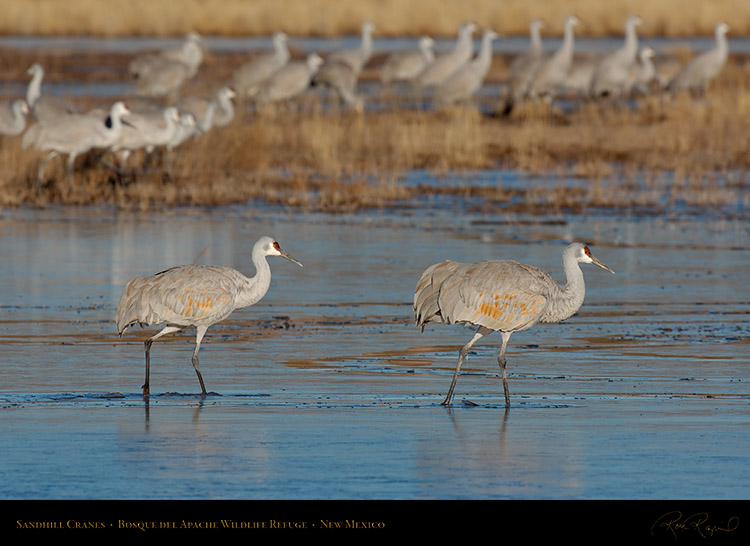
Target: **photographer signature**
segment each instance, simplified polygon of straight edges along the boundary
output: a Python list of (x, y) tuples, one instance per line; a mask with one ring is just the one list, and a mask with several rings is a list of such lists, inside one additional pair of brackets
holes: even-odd
[(651, 535), (654, 536), (660, 531), (669, 532), (676, 539), (686, 533), (694, 533), (703, 538), (709, 538), (720, 533), (729, 533), (737, 530), (739, 526), (739, 518), (735, 516), (730, 517), (725, 523), (717, 524), (711, 523), (709, 514), (704, 512), (697, 512), (686, 517), (679, 511), (671, 511), (658, 518), (651, 527)]

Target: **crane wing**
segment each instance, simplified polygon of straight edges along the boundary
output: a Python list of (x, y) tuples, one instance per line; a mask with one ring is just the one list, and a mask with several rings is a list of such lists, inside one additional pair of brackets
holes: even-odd
[(431, 322), (444, 322), (438, 302), (438, 298), (443, 282), (458, 269), (466, 266), (464, 264), (448, 260), (433, 265), (426, 269), (420, 278), (415, 289), (414, 304), (414, 310), (416, 323), (423, 329), (425, 324)]
[(194, 325), (203, 322), (210, 324), (223, 320), (234, 310), (238, 283), (235, 270), (217, 266), (179, 266), (153, 275), (135, 277), (128, 283), (118, 305), (117, 318), (118, 332), (122, 333), (127, 326), (136, 322), (143, 324), (152, 324), (165, 323), (182, 326)]
[(423, 327), (426, 322), (468, 323), (486, 327), (493, 330), (512, 332), (527, 329), (539, 321), (547, 305), (551, 288), (555, 281), (545, 272), (528, 265), (506, 260), (500, 261), (494, 260), (467, 264), (444, 262), (437, 264), (426, 270), (417, 286), (415, 297), (415, 312), (418, 324)]

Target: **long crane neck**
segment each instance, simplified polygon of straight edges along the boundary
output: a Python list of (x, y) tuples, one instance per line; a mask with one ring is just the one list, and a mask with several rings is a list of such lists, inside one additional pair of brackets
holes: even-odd
[(623, 47), (623, 52), (630, 58), (635, 58), (637, 54), (638, 46), (638, 39), (636, 29), (636, 24), (634, 21), (630, 21), (626, 27), (626, 36), (625, 43)]
[(557, 52), (557, 56), (562, 58), (569, 62), (572, 61), (574, 46), (574, 23), (571, 21), (567, 21), (564, 30), (564, 35), (562, 44)]
[(490, 67), (492, 62), (492, 43), (494, 36), (488, 34), (484, 36), (482, 42), (480, 50), (476, 60), (480, 71), (485, 76)]
[(715, 48), (719, 53), (720, 56), (725, 57), (728, 55), (728, 44), (725, 32), (721, 29), (717, 29), (715, 36), (716, 44)]
[(270, 286), (271, 278), (271, 270), (265, 255), (260, 249), (253, 249), (252, 261), (256, 271), (254, 276), (246, 279), (246, 284), (239, 296), (237, 302), (237, 308), (247, 307), (252, 305), (259, 301), (267, 292)]
[(220, 93), (218, 99), (222, 114), (227, 117), (230, 118), (234, 116), (234, 106), (230, 97), (225, 93)]
[(361, 45), (360, 49), (363, 59), (368, 60), (372, 53), (373, 46), (372, 35), (372, 31), (369, 26), (364, 28), (362, 32)]
[(570, 255), (563, 258), (563, 266), (566, 279), (566, 284), (559, 287), (559, 291), (551, 295), (549, 305), (542, 322), (558, 322), (566, 319), (576, 313), (583, 303), (585, 294), (585, 284), (583, 274), (576, 259)]
[(286, 39), (281, 37), (276, 37), (274, 40), (274, 44), (275, 56), (280, 60), (287, 61), (290, 55), (290, 53), (287, 44)]
[(473, 49), (472, 30), (467, 27), (463, 27), (460, 31), (458, 39), (454, 47), (452, 54), (457, 57), (462, 57), (466, 56), (470, 57)]
[(32, 78), (28, 86), (26, 96), (26, 101), (30, 108), (33, 107), (36, 102), (39, 98), (41, 94), (41, 84), (43, 76), (43, 72), (40, 70), (36, 70), (33, 74)]
[(543, 46), (541, 36), (541, 28), (539, 24), (534, 24), (531, 26), (530, 39), (530, 50), (531, 54), (536, 56), (541, 54), (543, 50)]
[(432, 45), (428, 42), (424, 41), (420, 43), (420, 50), (423, 60), (427, 63), (432, 63), (435, 58), (434, 50), (433, 52)]

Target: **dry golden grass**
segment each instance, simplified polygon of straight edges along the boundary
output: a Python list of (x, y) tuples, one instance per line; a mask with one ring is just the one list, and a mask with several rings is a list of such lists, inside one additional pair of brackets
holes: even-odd
[(711, 34), (716, 21), (725, 20), (731, 24), (736, 35), (750, 34), (750, 4), (745, 0), (632, 0), (625, 2), (609, 2), (598, 0), (330, 0), (224, 0), (217, 2), (202, 0), (131, 0), (115, 3), (103, 0), (4, 0), (0, 33), (12, 35), (95, 35), (112, 36), (135, 35), (181, 35), (194, 30), (206, 35), (268, 35), (280, 29), (291, 35), (306, 36), (310, 35), (329, 36), (357, 33), (364, 20), (376, 22), (379, 36), (430, 34), (434, 36), (453, 36), (459, 21), (471, 20), (505, 34), (526, 34), (530, 20), (541, 16), (547, 23), (545, 35), (561, 34), (562, 20), (570, 13), (576, 13), (584, 22), (578, 34), (594, 36), (621, 35), (625, 17), (630, 13), (639, 13), (646, 23), (641, 30), (642, 35), (682, 36)]

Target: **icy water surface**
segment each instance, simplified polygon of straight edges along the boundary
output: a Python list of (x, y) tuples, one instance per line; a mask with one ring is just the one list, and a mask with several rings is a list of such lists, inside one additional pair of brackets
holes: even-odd
[[(0, 362), (3, 380), (0, 386), (0, 499), (739, 499), (750, 495), (750, 291), (750, 236), (747, 221), (577, 216), (547, 218), (459, 214), (447, 211), (362, 213), (350, 216), (306, 214), (248, 206), (144, 214), (95, 209), (4, 211), (0, 216)], [(512, 408), (506, 413), (496, 359), (499, 335), (487, 336), (469, 355), (456, 389), (455, 407), (439, 406), (453, 374), (458, 348), (471, 338), (471, 328), (430, 325), (422, 334), (413, 324), (411, 300), (417, 278), (426, 266), (446, 258), (462, 261), (509, 257), (544, 267), (562, 282), (560, 255), (568, 240), (583, 240), (617, 275), (584, 264), (588, 295), (580, 313), (561, 324), (539, 326), (511, 337), (508, 366)], [(113, 320), (118, 299), (128, 278), (183, 263), (219, 263), (251, 273), (250, 248), (264, 233), (272, 236), (305, 267), (270, 257), (274, 280), (264, 300), (210, 329), (201, 348), (201, 370), (211, 395), (202, 400), (191, 362), (193, 330), (156, 342), (152, 350), (151, 400), (142, 400), (143, 340), (157, 330), (134, 328), (118, 339)]]

